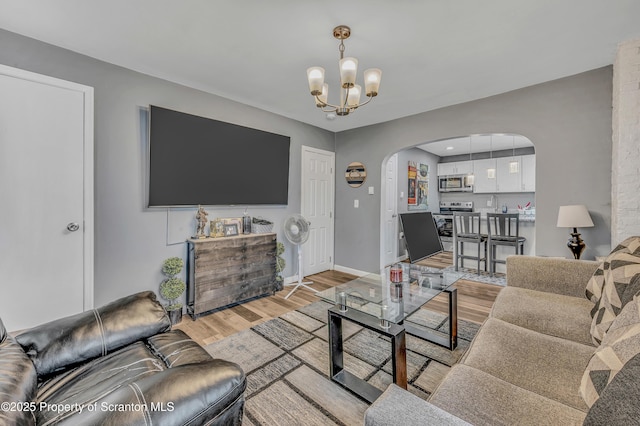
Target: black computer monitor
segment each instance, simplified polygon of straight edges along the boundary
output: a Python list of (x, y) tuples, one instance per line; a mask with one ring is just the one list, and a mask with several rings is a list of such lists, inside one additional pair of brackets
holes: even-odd
[(400, 214), (401, 223), (405, 242), (409, 257), (410, 262), (414, 263), (434, 255), (443, 251), (443, 247), (438, 232), (435, 221), (431, 212), (417, 212), (413, 213), (406, 213)]

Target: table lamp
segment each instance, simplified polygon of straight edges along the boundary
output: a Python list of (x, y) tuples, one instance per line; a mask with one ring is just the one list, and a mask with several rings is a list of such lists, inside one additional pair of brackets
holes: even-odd
[(575, 259), (579, 259), (586, 246), (584, 242), (580, 237), (581, 233), (578, 233), (577, 228), (582, 227), (593, 227), (594, 224), (585, 205), (570, 205), (566, 206), (560, 206), (558, 216), (557, 227), (562, 227), (573, 228), (573, 232), (571, 232), (571, 237), (568, 241), (567, 245), (572, 252)]

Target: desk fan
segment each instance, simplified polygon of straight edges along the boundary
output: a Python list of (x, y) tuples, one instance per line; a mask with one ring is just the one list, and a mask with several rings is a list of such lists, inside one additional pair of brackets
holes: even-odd
[(306, 288), (312, 291), (316, 292), (318, 291), (308, 286), (308, 284), (312, 284), (312, 282), (303, 282), (303, 272), (302, 249), (302, 245), (308, 240), (309, 234), (309, 223), (301, 214), (294, 214), (285, 219), (283, 230), (285, 237), (293, 244), (297, 246), (298, 256), (298, 282), (290, 284), (295, 286), (284, 299), (287, 299), (301, 286)]

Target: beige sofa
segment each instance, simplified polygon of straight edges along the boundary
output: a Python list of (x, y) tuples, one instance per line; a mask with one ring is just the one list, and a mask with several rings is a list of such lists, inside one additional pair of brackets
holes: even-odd
[[(640, 327), (640, 298), (634, 298), (640, 287), (640, 238), (636, 237), (627, 240), (615, 249), (604, 263), (526, 256), (512, 256), (507, 259), (507, 286), (499, 293), (489, 317), (482, 326), (465, 355), (449, 372), (427, 402), (394, 385), (390, 386), (365, 414), (365, 425), (432, 424), (566, 425), (581, 424), (633, 424), (640, 421), (640, 391), (637, 384), (618, 383), (632, 374), (632, 382), (640, 383), (640, 355), (636, 356), (635, 364), (629, 360), (640, 351), (640, 339), (633, 337), (629, 340), (629, 327)], [(633, 396), (628, 399), (618, 396), (630, 389)], [(602, 364), (617, 364), (612, 371)], [(616, 374), (624, 364), (625, 374)], [(622, 354), (615, 354), (622, 344)]]

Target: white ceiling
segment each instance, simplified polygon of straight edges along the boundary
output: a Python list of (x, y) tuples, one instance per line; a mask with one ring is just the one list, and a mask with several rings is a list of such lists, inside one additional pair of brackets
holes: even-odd
[[(504, 92), (612, 64), (618, 42), (640, 37), (640, 0), (455, 0), (345, 0), (341, 1), (261, 0), (108, 0), (0, 0), (0, 27), (112, 63), (199, 89), (333, 131), (340, 131), (389, 120)], [(336, 98), (338, 43), (332, 36), (332, 29), (339, 24), (350, 25), (353, 34), (346, 42), (346, 54), (360, 59), (359, 80), (365, 68), (376, 67), (383, 71), (379, 96), (370, 104), (351, 115), (330, 121), (315, 107), (306, 82), (306, 67), (317, 65), (325, 67), (330, 88), (329, 101)]]

